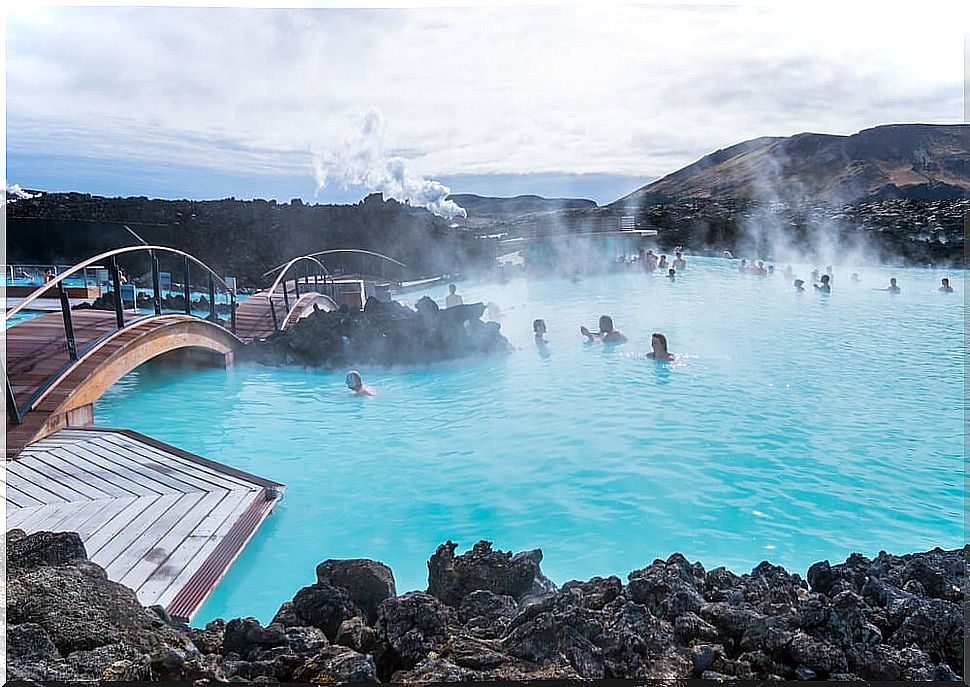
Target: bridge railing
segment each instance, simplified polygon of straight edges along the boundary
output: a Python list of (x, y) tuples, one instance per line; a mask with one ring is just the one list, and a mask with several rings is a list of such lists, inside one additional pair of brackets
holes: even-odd
[[(52, 383), (83, 356), (117, 331), (125, 328), (127, 324), (122, 284), (127, 282), (118, 263), (119, 256), (137, 253), (148, 253), (151, 270), (151, 305), (155, 316), (163, 315), (163, 303), (158, 254), (167, 254), (181, 259), (183, 309), (185, 314), (192, 315), (192, 265), (199, 267), (207, 288), (209, 312), (205, 319), (222, 324), (216, 301), (216, 285), (227, 295), (229, 302), (229, 328), (235, 335), (236, 323), (236, 292), (213, 269), (190, 254), (170, 247), (153, 245), (139, 245), (116, 249), (94, 256), (59, 273), (27, 296), (6, 313), (4, 321), (8, 322), (41, 298), (55, 298), (59, 301), (63, 324), (64, 340), (67, 351), (67, 361), (55, 372), (42, 382), (26, 400), (18, 403), (9, 374), (9, 360), (5, 361), (3, 369), (8, 417), (13, 422), (19, 424), (23, 416), (46, 391)], [(108, 266), (110, 291), (114, 297), (115, 328), (79, 346), (75, 331), (74, 315), (65, 285), (66, 281), (78, 273), (82, 273), (93, 265), (106, 262)], [(137, 291), (132, 283), (132, 294), (137, 304)]]
[[(291, 313), (291, 308), (295, 306), (301, 295), (300, 277), (302, 271), (303, 285), (303, 293), (315, 292), (337, 301), (339, 297), (339, 289), (333, 281), (333, 276), (322, 262), (315, 257), (307, 255), (296, 257), (264, 274), (263, 278), (279, 272), (267, 292), (270, 311), (275, 331), (279, 331)], [(280, 288), (286, 312), (280, 317), (276, 310), (274, 296)], [(287, 283), (292, 277), (295, 300), (291, 307)]]
[[(328, 272), (335, 278), (346, 275), (358, 274), (393, 281), (400, 281), (401, 272), (408, 267), (403, 263), (386, 255), (372, 251), (361, 249), (331, 249), (308, 254), (303, 257), (312, 258), (321, 258), (325, 260)], [(269, 277), (285, 267), (286, 262), (264, 273), (263, 277)]]

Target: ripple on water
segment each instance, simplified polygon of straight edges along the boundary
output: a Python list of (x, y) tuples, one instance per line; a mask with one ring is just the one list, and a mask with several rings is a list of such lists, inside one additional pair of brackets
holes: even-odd
[[(436, 545), (449, 538), (465, 547), (483, 537), (506, 549), (544, 548), (543, 568), (556, 581), (627, 572), (675, 551), (743, 573), (765, 558), (801, 573), (816, 559), (840, 559), (850, 552), (904, 551), (963, 544), (963, 299), (935, 293), (940, 276), (950, 276), (959, 296), (964, 275), (894, 269), (905, 291), (897, 299), (871, 289), (888, 281), (888, 271), (865, 272), (858, 288), (838, 278), (832, 297), (793, 293), (780, 279), (743, 278), (725, 262), (695, 259), (674, 285), (634, 271), (572, 283), (551, 279), (465, 287), (465, 300), (497, 301), (505, 313), (502, 330), (519, 350), (506, 358), (414, 368), (361, 370), (380, 395), (364, 400), (346, 393), (342, 373), (242, 365), (230, 370), (178, 370), (147, 365), (121, 381), (96, 405), (100, 424), (131, 427), (200, 454), (287, 483), (287, 493), (195, 620), (251, 614), (265, 621), (301, 586), (312, 582), (314, 565), (327, 557), (371, 557), (390, 564), (402, 590), (426, 587), (426, 562)], [(607, 312), (632, 341), (614, 349), (584, 345), (577, 329)], [(670, 365), (645, 358), (651, 331), (665, 331), (679, 360)], [(531, 321), (543, 316), (552, 342), (545, 357), (532, 344)]]

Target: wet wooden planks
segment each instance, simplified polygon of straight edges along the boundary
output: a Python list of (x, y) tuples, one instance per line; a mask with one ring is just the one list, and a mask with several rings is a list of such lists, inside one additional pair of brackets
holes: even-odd
[(5, 462), (7, 486), (6, 505), (7, 527), (28, 531), (78, 531), (91, 560), (105, 568), (109, 578), (133, 589), (143, 605), (161, 604), (175, 617), (190, 620), (282, 495), (283, 485), (211, 461), (130, 431), (89, 428), (61, 430), (24, 448), (17, 460)]
[[(239, 305), (236, 311), (236, 335), (244, 341), (264, 339), (272, 335), (275, 331), (272, 314), (269, 303), (269, 298), (266, 292), (260, 292), (251, 296)], [(273, 296), (273, 302), (278, 322), (281, 327), (288, 313), (282, 292), (284, 285), (280, 284)], [(299, 299), (291, 282), (286, 282), (286, 286), (289, 306), (293, 307)], [(308, 292), (313, 291), (313, 284), (305, 285), (301, 284), (301, 295)]]

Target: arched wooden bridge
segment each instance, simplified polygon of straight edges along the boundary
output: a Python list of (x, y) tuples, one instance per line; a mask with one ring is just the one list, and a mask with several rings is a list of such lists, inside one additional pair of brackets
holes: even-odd
[[(188, 354), (203, 362), (229, 365), (242, 342), (234, 333), (235, 292), (206, 265), (187, 253), (163, 246), (132, 246), (97, 255), (69, 269), (6, 313), (8, 321), (39, 298), (55, 294), (60, 297), (61, 311), (42, 315), (6, 329), (6, 357), (4, 369), (8, 417), (6, 456), (16, 456), (25, 446), (65, 426), (83, 426), (93, 422), (93, 403), (120, 378), (145, 362), (163, 355)], [(115, 310), (71, 310), (63, 282), (86, 267), (108, 261), (115, 294), (121, 293), (121, 276), (116, 262), (118, 255), (148, 251), (152, 265), (154, 314), (132, 316), (124, 310), (122, 299), (115, 298)], [(185, 313), (163, 313), (157, 254), (166, 253), (182, 258), (184, 268), (183, 291)], [(201, 267), (208, 282), (210, 312), (207, 319), (191, 315), (190, 264)], [(219, 319), (215, 302), (216, 283), (228, 294), (229, 326)]]
[[(341, 287), (318, 257), (339, 254), (365, 254), (403, 267), (402, 263), (370, 251), (339, 249), (294, 258), (263, 276), (276, 276), (270, 287), (237, 304), (235, 290), (203, 263), (187, 253), (164, 246), (129, 246), (97, 255), (68, 269), (6, 313), (8, 321), (40, 297), (60, 297), (61, 311), (42, 315), (6, 329), (7, 353), (4, 369), (8, 418), (6, 457), (14, 457), (26, 446), (63, 427), (90, 425), (93, 421), (93, 403), (120, 378), (147, 361), (161, 356), (188, 355), (200, 362), (231, 365), (234, 352), (245, 343), (266, 338), (318, 310), (337, 310)], [(114, 294), (122, 293), (118, 256), (137, 252), (148, 252), (152, 268), (152, 314), (130, 314), (124, 310), (123, 298), (114, 298), (114, 312), (102, 310), (71, 310), (65, 290), (65, 280), (91, 265), (107, 262)], [(158, 253), (181, 258), (183, 272), (179, 305), (181, 312), (163, 312), (163, 302), (168, 303), (161, 290)], [(208, 283), (208, 299), (192, 302), (192, 265), (197, 266)], [(227, 295), (228, 319), (220, 319), (216, 302), (216, 285)], [(207, 317), (193, 315), (192, 305), (208, 305)]]

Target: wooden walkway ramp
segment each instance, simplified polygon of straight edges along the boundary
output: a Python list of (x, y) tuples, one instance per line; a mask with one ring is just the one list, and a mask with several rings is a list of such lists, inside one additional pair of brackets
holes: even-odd
[(92, 429), (63, 429), (25, 448), (16, 461), (6, 461), (6, 527), (34, 531), (78, 531), (90, 559), (106, 569), (109, 578), (134, 589), (142, 605), (160, 604), (174, 617), (188, 621), (200, 607), (283, 493), (283, 485), (196, 456), (130, 430)]
[[(308, 284), (302, 286), (298, 295), (292, 283), (284, 282), (270, 295), (268, 291), (258, 292), (240, 303), (236, 311), (236, 334), (244, 342), (266, 339), (277, 331), (286, 328), (313, 310), (314, 305), (325, 311), (335, 310), (337, 306), (332, 299), (314, 290), (314, 285)], [(285, 286), (286, 297), (282, 294)], [(275, 308), (276, 319), (272, 316)], [(272, 310), (270, 304), (271, 299), (273, 304)]]

